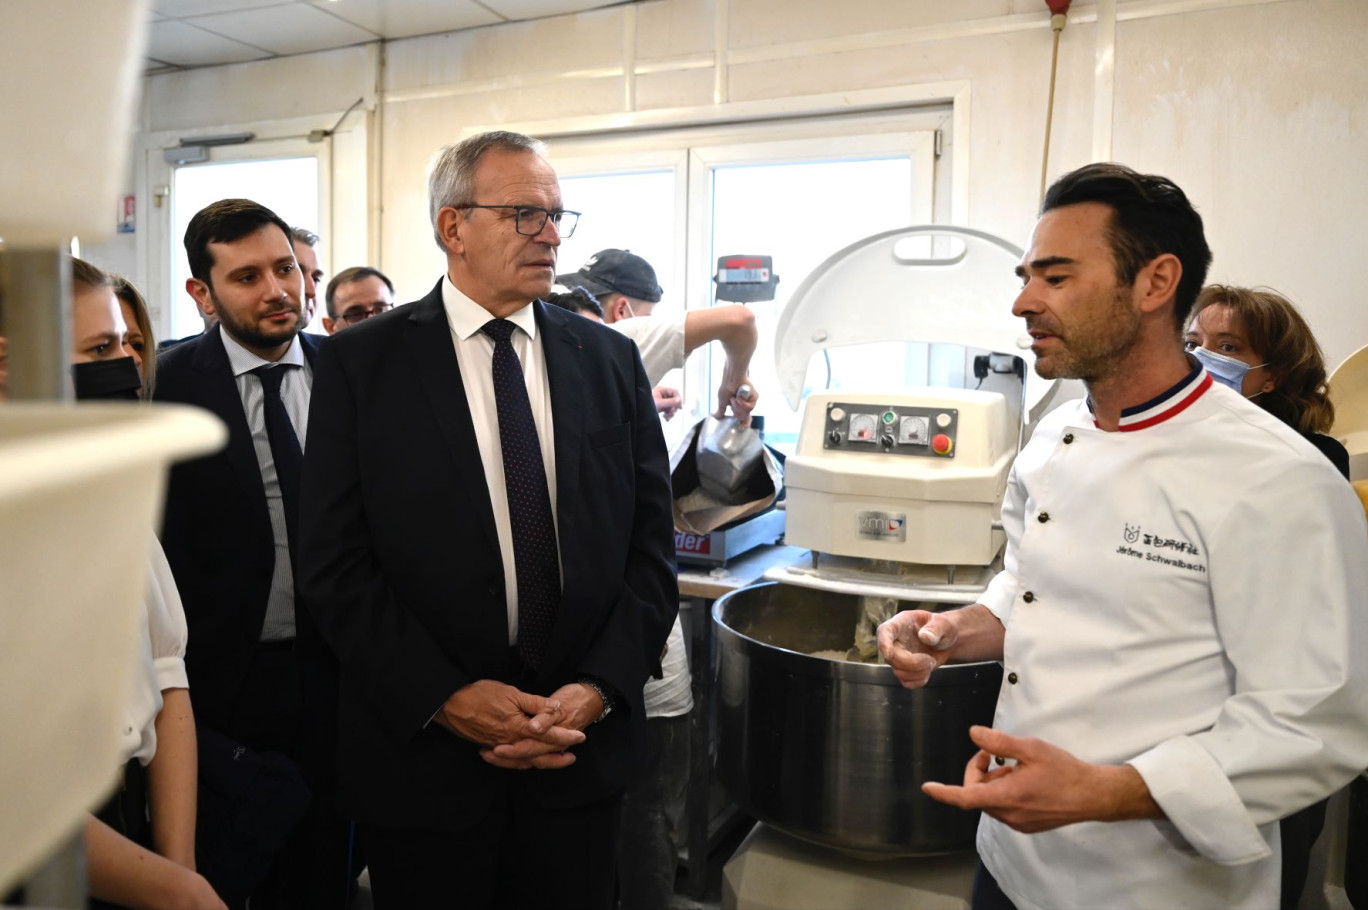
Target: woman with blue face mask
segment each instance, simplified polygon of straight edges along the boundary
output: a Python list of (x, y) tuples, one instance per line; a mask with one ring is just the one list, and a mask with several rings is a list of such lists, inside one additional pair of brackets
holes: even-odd
[(1298, 431), (1348, 477), (1348, 454), (1343, 446), (1327, 434), (1334, 420), (1334, 408), (1328, 397), (1327, 376), (1322, 352), (1304, 318), (1288, 300), (1272, 290), (1210, 284), (1198, 296), (1185, 337), (1185, 348), (1198, 359), (1217, 382), (1222, 382)]
[[(1322, 352), (1303, 317), (1288, 300), (1272, 290), (1212, 285), (1205, 287), (1195, 302), (1184, 345), (1214, 378), (1260, 406), (1303, 435), (1348, 478), (1350, 461), (1344, 446), (1326, 434), (1334, 420), (1334, 408), (1328, 397), (1327, 378)], [(1310, 849), (1323, 828), (1327, 801), (1323, 801), (1283, 819), (1280, 824), (1283, 853), (1282, 909), (1296, 909), (1308, 875)]]

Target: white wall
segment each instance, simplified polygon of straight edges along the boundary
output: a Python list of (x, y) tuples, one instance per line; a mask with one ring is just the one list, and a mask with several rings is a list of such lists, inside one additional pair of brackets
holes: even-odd
[[(378, 122), (369, 141), (370, 254), (410, 298), (426, 291), (443, 267), (427, 223), (422, 174), (432, 151), (472, 128), (499, 125), (667, 125), (696, 119), (715, 106), (933, 83), (968, 83), (968, 115), (948, 142), (967, 151), (967, 224), (1025, 244), (1037, 205), (1051, 37), (1042, 0), (654, 0), (569, 16), (393, 42), (361, 61), (355, 49), (148, 78), (144, 127), (149, 134), (313, 116), (321, 125), (361, 94)], [(1368, 279), (1360, 220), (1368, 205), (1368, 3), (1355, 0), (1119, 0), (1112, 124), (1094, 124), (1097, 6), (1077, 2), (1062, 38), (1050, 171), (1052, 177), (1088, 161), (1097, 137), (1110, 137), (1114, 159), (1177, 179), (1203, 213), (1216, 257), (1213, 279), (1278, 286), (1300, 304), (1320, 338), (1332, 365), (1368, 341), (1368, 316), (1359, 301)], [(936, 190), (943, 192), (952, 176), (940, 173)]]

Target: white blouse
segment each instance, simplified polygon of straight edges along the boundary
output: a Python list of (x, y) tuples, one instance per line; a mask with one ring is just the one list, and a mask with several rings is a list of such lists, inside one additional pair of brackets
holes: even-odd
[(188, 636), (185, 614), (172, 573), (160, 544), (155, 536), (151, 536), (148, 566), (148, 585), (138, 630), (138, 665), (131, 679), (120, 730), (125, 761), (136, 757), (144, 766), (151, 761), (156, 751), (155, 720), (163, 705), (162, 691), (188, 687), (184, 658)]

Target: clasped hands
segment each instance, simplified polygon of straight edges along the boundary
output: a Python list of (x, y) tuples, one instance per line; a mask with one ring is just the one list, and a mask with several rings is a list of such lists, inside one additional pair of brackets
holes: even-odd
[(564, 768), (575, 762), (575, 757), (568, 749), (586, 740), (584, 729), (598, 717), (603, 707), (602, 700), (594, 688), (578, 683), (567, 684), (547, 697), (539, 696), (493, 680), (480, 680), (462, 688), (449, 697), (433, 720), (456, 735), (481, 746), (480, 755), (487, 763), (500, 767), (519, 770)]

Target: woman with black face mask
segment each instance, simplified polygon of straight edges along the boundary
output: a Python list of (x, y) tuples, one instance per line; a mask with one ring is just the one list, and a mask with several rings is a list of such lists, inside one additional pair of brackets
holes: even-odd
[(77, 400), (110, 399), (138, 399), (142, 389), (141, 360), (126, 344), (127, 332), (119, 302), (108, 277), (95, 266), (73, 257), (72, 370)]
[[(86, 822), (85, 833), (92, 907), (135, 907), (178, 906), (227, 910), (206, 880), (195, 871), (194, 846), (197, 764), (194, 724), (185, 673), (186, 619), (170, 570), (155, 537), (149, 533), (149, 580), (144, 623), (138, 643), (141, 664), (125, 702), (124, 717), (109, 719), (120, 727), (126, 759), (122, 784), (112, 799)], [(101, 270), (81, 260), (73, 258), (72, 367), (77, 399), (138, 399), (142, 390), (141, 357), (128, 343), (128, 331), (112, 282)]]

